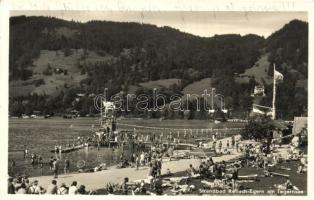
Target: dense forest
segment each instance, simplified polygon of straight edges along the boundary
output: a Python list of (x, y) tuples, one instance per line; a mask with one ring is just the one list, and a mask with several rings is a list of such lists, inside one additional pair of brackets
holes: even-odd
[[(308, 61), (308, 23), (296, 20), (292, 21), (266, 39), (257, 35), (252, 34), (243, 36), (235, 34), (225, 35), (218, 35), (206, 38), (184, 33), (170, 27), (159, 27), (152, 25), (133, 23), (123, 23), (103, 21), (92, 21), (85, 23), (63, 20), (47, 17), (33, 17), (19, 16), (10, 18), (10, 57), (9, 78), (11, 82), (32, 80), (32, 84), (37, 87), (45, 83), (45, 77), (51, 76), (56, 71), (49, 64), (42, 74), (43, 78), (34, 80), (34, 60), (38, 58), (42, 50), (62, 51), (65, 58), (79, 49), (84, 51), (76, 65), (80, 73), (87, 76), (76, 85), (68, 86), (64, 83), (64, 88), (56, 94), (52, 95), (31, 93), (24, 95), (10, 97), (9, 111), (11, 115), (31, 114), (35, 110), (51, 114), (61, 114), (74, 109), (79, 111), (82, 116), (97, 113), (93, 106), (93, 100), (90, 95), (104, 92), (104, 88), (109, 88), (110, 95), (119, 93), (123, 96), (129, 90), (130, 86), (149, 81), (173, 78), (179, 78), (180, 82), (167, 88), (161, 88), (161, 92), (167, 96), (174, 94), (182, 94), (182, 89), (189, 84), (207, 77), (213, 78), (212, 85), (222, 94), (226, 97), (226, 104), (229, 109), (246, 113), (250, 111), (253, 100), (250, 94), (255, 84), (253, 76), (249, 82), (240, 84), (235, 81), (235, 74), (239, 74), (252, 67), (257, 60), (266, 52), (270, 53), (269, 61), (276, 64), (285, 77), (284, 82), (279, 85), (278, 102), (279, 111), (284, 118), (288, 118), (305, 113), (307, 108), (307, 91), (303, 88), (298, 88), (296, 82), (307, 79)], [(199, 119), (209, 118), (204, 112), (198, 113), (194, 112), (195, 108), (194, 102), (190, 102), (192, 108), (190, 114), (180, 113), (174, 113), (170, 110), (161, 111), (157, 113), (143, 112), (125, 112), (119, 114), (124, 115), (128, 114), (155, 117)], [(101, 57), (112, 57), (111, 61), (85, 62), (90, 52), (94, 52)], [(271, 85), (266, 85), (267, 95), (262, 102), (269, 105), (271, 97)], [(152, 94), (151, 89), (139, 88), (136, 93)], [(79, 101), (75, 100), (78, 93), (86, 94)], [(68, 69), (61, 71), (68, 76), (72, 76)]]

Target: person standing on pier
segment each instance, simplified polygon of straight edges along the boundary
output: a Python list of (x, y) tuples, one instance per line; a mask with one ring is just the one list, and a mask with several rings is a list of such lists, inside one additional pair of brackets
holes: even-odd
[(64, 174), (65, 174), (69, 173), (69, 169), (70, 161), (67, 159), (65, 159), (65, 161), (64, 165), (65, 163), (64, 168)]
[(213, 141), (212, 146), (212, 150), (216, 153), (217, 153), (216, 148), (216, 141)]
[(123, 163), (124, 159), (124, 156), (123, 151), (120, 155), (119, 160), (120, 158), (120, 163)]
[(234, 134), (231, 138), (231, 143), (233, 149), (235, 145), (235, 137)]
[(140, 159), (139, 155), (136, 155), (136, 161), (135, 159), (136, 165), (136, 169), (137, 171), (140, 165)]
[(23, 152), (24, 154), (24, 160), (28, 155), (28, 149), (26, 147)]
[(144, 166), (145, 164), (145, 155), (143, 151), (140, 156), (140, 162), (141, 166)]
[(41, 175), (43, 175), (43, 161), (41, 156), (39, 154), (38, 162), (40, 169)]
[(35, 156), (36, 158), (35, 154), (32, 154), (31, 157), (31, 165), (33, 166), (35, 163)]
[(213, 134), (213, 141), (217, 141), (218, 137), (218, 132), (215, 132), (214, 136)]
[(51, 156), (49, 160), (49, 166), (51, 168), (49, 168), (51, 172), (53, 169), (53, 164), (54, 160), (52, 156)]
[(58, 178), (58, 172), (59, 164), (57, 159), (55, 157), (53, 164), (53, 166), (54, 178)]
[(236, 146), (236, 151), (239, 152), (239, 143), (237, 141)]
[(219, 141), (218, 148), (219, 146), (219, 153), (221, 153), (222, 147), (222, 141)]

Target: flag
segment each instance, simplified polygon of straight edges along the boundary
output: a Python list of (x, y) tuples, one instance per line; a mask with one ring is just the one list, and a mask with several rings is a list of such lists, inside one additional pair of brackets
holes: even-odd
[(281, 80), (282, 82), (283, 78), (283, 75), (279, 72), (276, 70), (274, 70), (274, 79), (277, 80)]

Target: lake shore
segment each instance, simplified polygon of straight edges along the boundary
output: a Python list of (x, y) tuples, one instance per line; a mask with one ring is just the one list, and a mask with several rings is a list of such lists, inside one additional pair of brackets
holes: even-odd
[[(118, 169), (115, 165), (105, 170), (97, 172), (89, 173), (72, 173), (65, 175), (59, 175), (57, 179), (58, 185), (64, 183), (69, 186), (73, 181), (77, 181), (79, 185), (85, 185), (87, 190), (95, 190), (103, 188), (108, 183), (121, 183), (125, 177), (128, 177), (130, 182), (137, 180), (146, 179), (148, 175), (149, 168), (147, 166), (141, 167), (137, 170), (134, 168), (126, 168)], [(179, 159), (181, 160), (169, 161), (163, 161), (161, 174), (166, 174), (168, 168), (172, 173), (185, 171), (189, 166), (191, 164), (196, 167), (198, 167), (201, 161), (200, 159)], [(233, 149), (231, 154), (219, 156), (220, 157), (213, 157), (214, 162), (218, 162), (232, 160), (240, 157), (242, 155)], [(50, 176), (32, 177), (29, 178), (31, 182), (38, 179), (40, 185), (45, 188), (49, 185), (54, 178), (51, 174)], [(225, 138), (221, 140), (225, 147), (227, 140), (231, 141), (231, 138)], [(211, 145), (211, 143), (208, 144)]]

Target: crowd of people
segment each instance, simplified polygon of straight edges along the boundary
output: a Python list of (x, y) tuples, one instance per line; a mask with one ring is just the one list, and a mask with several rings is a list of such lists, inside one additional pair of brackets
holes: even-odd
[(240, 152), (244, 152), (245, 157), (247, 165), (252, 167), (259, 168), (263, 168), (265, 176), (269, 176), (272, 174), (269, 172), (270, 168), (274, 168), (279, 164), (289, 161), (293, 160), (295, 161), (299, 161), (299, 166), (297, 172), (299, 173), (303, 173), (306, 171), (307, 165), (307, 160), (305, 155), (304, 152), (298, 149), (294, 148), (289, 150), (282, 153), (274, 153), (276, 148), (273, 144), (269, 146), (265, 143), (255, 143), (254, 145), (252, 144), (248, 144), (242, 145), (239, 149)]
[(120, 164), (118, 165), (121, 169), (128, 166), (132, 166), (137, 168), (135, 169), (139, 169), (139, 167), (144, 166), (148, 166), (153, 163), (157, 162), (161, 162), (162, 158), (162, 157), (167, 156), (173, 151), (173, 147), (167, 147), (162, 144), (158, 143), (154, 143), (156, 144), (152, 144), (150, 148), (138, 148), (138, 151), (130, 156), (127, 156), (122, 153), (120, 156)]
[(36, 180), (32, 182), (29, 181), (28, 177), (24, 177), (20, 176), (16, 178), (9, 177), (8, 182), (8, 194), (32, 194), (36, 195), (47, 194), (52, 194), (64, 195), (68, 194), (72, 195), (79, 194), (92, 194), (95, 192), (91, 191), (86, 191), (85, 186), (86, 185), (82, 185), (78, 186), (78, 183), (74, 180), (70, 186), (66, 186), (66, 184), (62, 182), (58, 188), (57, 181), (58, 180), (53, 179), (49, 185), (45, 188), (41, 186), (40, 185), (38, 180)]
[[(54, 178), (58, 178), (58, 175), (60, 171), (60, 165), (61, 159), (59, 155), (60, 154), (55, 154), (55, 156), (52, 156), (48, 159), (44, 160), (42, 156), (38, 154), (38, 155), (35, 153), (27, 154), (30, 152), (26, 149), (25, 148), (24, 154), (24, 158), (25, 160), (29, 158), (30, 160), (30, 164), (31, 164), (33, 168), (39, 168), (40, 170), (40, 174), (43, 175), (44, 166), (49, 166), (49, 170), (54, 176)], [(63, 172), (64, 174), (68, 174), (70, 171), (70, 161), (68, 158), (64, 158), (66, 159), (62, 160), (63, 164)], [(14, 169), (16, 166), (16, 164), (14, 160), (12, 161), (11, 162), (10, 171), (9, 171), (12, 176), (14, 176), (16, 173)]]
[[(114, 147), (114, 145), (120, 146), (131, 141), (138, 144), (145, 143), (182, 143), (186, 142), (191, 143), (196, 143), (198, 133), (198, 129), (196, 135), (192, 133), (192, 130), (188, 131), (186, 130), (183, 132), (178, 131), (178, 132), (173, 131), (169, 130), (169, 131), (165, 130), (165, 132), (159, 132), (157, 133), (153, 131), (148, 130), (144, 132), (137, 132), (136, 129), (132, 130), (127, 130), (113, 131), (108, 127), (104, 128), (93, 132), (95, 133), (85, 141), (94, 144), (98, 146), (106, 146), (106, 147), (110, 146)], [(216, 133), (212, 134), (217, 140), (220, 134)], [(211, 138), (208, 136), (207, 140)], [(205, 135), (202, 131), (201, 134)]]
[[(240, 189), (237, 183), (239, 171), (243, 166), (258, 168), (263, 168), (265, 177), (271, 176), (270, 168), (287, 160), (299, 160), (300, 162), (297, 173), (302, 173), (306, 172), (307, 165), (307, 161), (303, 152), (294, 150), (288, 151), (288, 154), (284, 155), (274, 153), (275, 146), (273, 144), (256, 142), (248, 143), (242, 143), (233, 136), (223, 142), (217, 139), (217, 134), (213, 135), (212, 149), (216, 155), (235, 151), (245, 156), (241, 159), (228, 163), (224, 161), (215, 163), (211, 156), (202, 160), (199, 166), (195, 168), (192, 163), (185, 172), (188, 178), (193, 178), (197, 177), (203, 180), (215, 180), (212, 182), (203, 182), (212, 188), (217, 188), (224, 189), (228, 188), (235, 189)], [(119, 159), (120, 161), (118, 167), (123, 168), (131, 166), (137, 169), (144, 166), (149, 168), (146, 181), (143, 180), (139, 183), (130, 183), (126, 176), (121, 184), (113, 184), (109, 183), (104, 187), (108, 194), (112, 194), (116, 192), (120, 194), (130, 194), (130, 192), (134, 194), (163, 194), (163, 189), (162, 185), (163, 175), (161, 174), (163, 158), (173, 156), (173, 145), (164, 145), (162, 136), (156, 137), (154, 135), (146, 139), (151, 141), (149, 149), (144, 148), (132, 153), (129, 157), (122, 152)], [(96, 194), (96, 191), (86, 191), (84, 184), (78, 187), (76, 180), (69, 186), (63, 183), (58, 186), (57, 180), (60, 168), (59, 164), (62, 161), (56, 156), (50, 158), (48, 163), (50, 170), (54, 173), (54, 178), (49, 186), (42, 188), (37, 180), (30, 183), (27, 177), (9, 178), (8, 194)], [(41, 155), (31, 154), (31, 161), (32, 165), (44, 165)], [(143, 135), (139, 136), (136, 134), (125, 134), (125, 137), (128, 137), (130, 141), (143, 141)], [(70, 165), (70, 161), (66, 158), (64, 161), (64, 174), (69, 173)], [(286, 181), (283, 185), (288, 189), (294, 188), (288, 176)], [(165, 138), (170, 142), (177, 142), (180, 141), (170, 134)], [(92, 171), (97, 171), (107, 168), (103, 163)], [(166, 175), (172, 174), (168, 168)]]
[(217, 141), (218, 135), (218, 133), (216, 133), (212, 135), (212, 140), (213, 140), (211, 149), (217, 154), (229, 154), (231, 153), (230, 149), (238, 148), (239, 146), (238, 142), (233, 134), (233, 136), (231, 136), (231, 145), (229, 140), (226, 141), (226, 145), (223, 147), (222, 141)]

